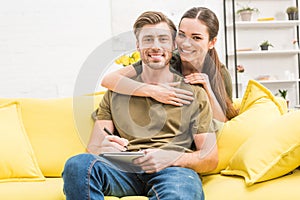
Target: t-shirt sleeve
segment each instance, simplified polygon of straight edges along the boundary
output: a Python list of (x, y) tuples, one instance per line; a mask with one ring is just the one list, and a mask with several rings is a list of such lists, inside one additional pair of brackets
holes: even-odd
[(142, 68), (143, 70), (142, 65), (142, 61), (141, 60), (139, 61), (135, 62), (137, 63), (132, 64), (132, 65), (136, 71), (137, 75), (141, 74), (142, 72)]
[(100, 103), (98, 108), (97, 109), (94, 113), (95, 113), (95, 115), (94, 119), (97, 120), (112, 120), (112, 118), (110, 106), (110, 101), (112, 93), (111, 91), (107, 91), (104, 95)]
[(199, 101), (198, 102), (198, 112), (195, 112), (195, 115), (198, 115), (194, 117), (195, 121), (193, 124), (193, 132), (196, 134), (198, 134), (210, 132), (214, 132), (215, 130), (214, 124), (213, 121), (213, 115), (210, 103), (204, 88), (200, 87), (197, 87), (195, 93), (195, 100)]

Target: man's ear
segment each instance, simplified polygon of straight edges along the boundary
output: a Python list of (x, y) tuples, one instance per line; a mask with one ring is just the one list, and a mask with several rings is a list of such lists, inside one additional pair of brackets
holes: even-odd
[(210, 41), (209, 42), (209, 49), (213, 49), (217, 41), (217, 38), (216, 37), (214, 38)]

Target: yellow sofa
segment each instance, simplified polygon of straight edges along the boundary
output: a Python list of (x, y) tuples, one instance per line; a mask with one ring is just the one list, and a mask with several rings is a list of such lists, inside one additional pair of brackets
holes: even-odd
[[(50, 99), (24, 98), (0, 98), (0, 153), (1, 157), (0, 166), (0, 199), (19, 200), (61, 200), (65, 199), (63, 192), (63, 182), (61, 176), (65, 161), (71, 156), (84, 152), (93, 124), (91, 115), (104, 94), (90, 96)], [(291, 199), (300, 199), (299, 185), (300, 181), (300, 170), (296, 169), (299, 165), (300, 155), (298, 146), (299, 140), (295, 139), (294, 148), (286, 147), (282, 155), (265, 163), (264, 156), (269, 157), (273, 156), (263, 154), (274, 146), (279, 150), (284, 147), (276, 147), (277, 143), (271, 141), (260, 146), (254, 139), (259, 133), (266, 136), (262, 140), (269, 140), (266, 134), (271, 127), (273, 133), (283, 128), (279, 122), (283, 121), (291, 126), (296, 120), (300, 120), (300, 112), (287, 113), (286, 103), (280, 99), (275, 98), (257, 83), (253, 82), (249, 87), (245, 95), (241, 101), (235, 101), (235, 105), (240, 108), (240, 115), (225, 124), (218, 134), (219, 157), (220, 161), (216, 171), (202, 176), (206, 200), (218, 200), (222, 199), (235, 200), (261, 200), (270, 199), (274, 200)], [(147, 199), (146, 197), (122, 197), (123, 200), (140, 200)], [(299, 131), (299, 125), (295, 123), (294, 127), (285, 127), (291, 132)], [(251, 152), (255, 150), (262, 150), (261, 157), (251, 160), (253, 156), (257, 156), (257, 152)], [(116, 197), (105, 197), (106, 200), (120, 199)], [(251, 171), (253, 162), (257, 174)], [(251, 143), (256, 145), (252, 148), (248, 148)], [(267, 166), (268, 170), (265, 169), (265, 165), (269, 165), (271, 162), (273, 166)], [(269, 149), (262, 149), (269, 146)], [(257, 162), (262, 159), (262, 163)]]

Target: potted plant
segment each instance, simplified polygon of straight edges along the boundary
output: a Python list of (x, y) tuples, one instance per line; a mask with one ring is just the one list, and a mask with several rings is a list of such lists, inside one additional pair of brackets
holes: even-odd
[(242, 7), (238, 10), (235, 12), (241, 16), (241, 20), (244, 21), (251, 21), (253, 11), (254, 12), (258, 12), (260, 11), (256, 8), (248, 6), (244, 6)]
[(289, 100), (287, 100), (287, 94), (288, 90), (284, 89), (281, 90), (280, 88), (278, 91), (279, 93), (276, 93), (276, 97), (278, 94), (281, 95), (279, 96), (286, 100), (287, 104), (288, 107), (289, 105)]
[(284, 89), (283, 90), (279, 89), (278, 91), (280, 96), (285, 99), (286, 99), (287, 95), (287, 93), (288, 91)]
[(260, 44), (261, 50), (268, 50), (268, 49), (269, 46), (273, 47), (273, 45), (267, 40), (264, 41)]
[(291, 20), (298, 20), (298, 8), (294, 6), (291, 6), (287, 8), (286, 10), (287, 16), (288, 14), (288, 19)]

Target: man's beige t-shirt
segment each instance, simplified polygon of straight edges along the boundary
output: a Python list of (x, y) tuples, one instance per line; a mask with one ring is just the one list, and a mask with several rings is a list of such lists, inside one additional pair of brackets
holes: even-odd
[[(183, 78), (174, 72), (174, 82), (181, 82), (177, 87), (191, 91), (194, 93), (194, 100), (191, 104), (182, 106), (175, 106), (161, 103), (149, 97), (139, 97), (119, 94), (111, 91), (106, 92), (100, 104), (96, 115), (96, 119), (101, 120), (112, 120), (119, 136), (129, 140), (128, 151), (137, 151), (142, 149), (155, 148), (159, 148), (184, 152), (190, 152), (193, 148), (193, 134), (199, 134), (213, 131), (212, 116), (211, 107), (205, 90), (201, 87), (191, 85), (184, 83)], [(137, 81), (142, 82), (140, 74), (133, 79)]]

